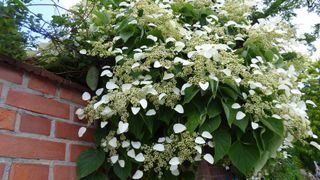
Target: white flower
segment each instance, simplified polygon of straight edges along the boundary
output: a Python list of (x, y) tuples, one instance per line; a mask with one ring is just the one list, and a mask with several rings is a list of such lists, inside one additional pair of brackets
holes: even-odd
[(317, 106), (313, 101), (309, 100), (306, 101), (307, 104), (310, 104), (314, 107), (318, 107)]
[(174, 74), (173, 73), (169, 73), (165, 72), (163, 78), (163, 80), (167, 80), (173, 78), (174, 76)]
[(199, 144), (205, 144), (205, 140), (201, 137), (197, 137), (195, 140), (196, 143)]
[(178, 124), (174, 124), (173, 129), (176, 134), (180, 133), (186, 130), (186, 126), (182, 125), (184, 124), (176, 123)]
[(162, 137), (158, 138), (158, 143), (166, 142), (165, 141), (165, 137)]
[(143, 171), (139, 170), (138, 169), (132, 177), (132, 179), (141, 179), (143, 176)]
[(133, 148), (138, 149), (141, 147), (141, 143), (138, 141), (132, 141), (131, 144)]
[(247, 115), (241, 111), (240, 111), (238, 112), (237, 112), (236, 116), (236, 120), (241, 120)]
[(177, 104), (174, 109), (175, 111), (181, 114), (185, 113), (184, 112), (183, 106), (179, 104)]
[(163, 144), (155, 144), (153, 147), (154, 150), (158, 151), (163, 152), (165, 149)]
[(129, 123), (125, 122), (127, 123), (125, 123), (121, 121), (119, 121), (118, 125), (117, 134), (121, 134), (128, 131)]
[(107, 121), (103, 121), (100, 123), (100, 127), (103, 128), (109, 123)]
[(140, 63), (136, 62), (137, 63), (132, 64), (131, 69), (133, 69), (140, 66)]
[(231, 76), (231, 70), (227, 69), (222, 70), (222, 72), (227, 76)]
[(181, 88), (181, 95), (185, 95), (185, 89), (192, 86), (193, 85), (189, 83), (185, 83)]
[(207, 90), (209, 86), (209, 82), (204, 82), (206, 83), (199, 82), (199, 85), (202, 90), (205, 91)]
[(145, 54), (141, 52), (139, 53), (135, 53), (134, 56), (134, 60), (137, 61), (138, 61), (145, 58)]
[(139, 162), (143, 162), (145, 159), (142, 153), (139, 153), (139, 155), (138, 153), (134, 159)]
[(101, 113), (101, 115), (109, 115), (113, 113), (113, 110), (109, 107), (107, 105)]
[(91, 99), (91, 95), (87, 92), (84, 92), (82, 95), (82, 100), (87, 101)]
[(259, 126), (259, 124), (255, 122), (251, 122), (251, 126), (253, 130), (254, 128), (254, 130), (258, 128)]
[(156, 111), (153, 109), (151, 109), (146, 112), (146, 116), (152, 116), (156, 115)]
[(241, 108), (240, 104), (236, 103), (235, 103), (231, 106), (233, 110), (234, 109), (240, 109)]
[(123, 160), (119, 160), (118, 162), (120, 166), (120, 167), (124, 168), (125, 166), (125, 161)]
[(108, 83), (107, 81), (106, 88), (109, 90), (111, 90), (119, 88), (119, 86), (114, 83), (116, 82), (110, 81)]
[(180, 162), (178, 157), (174, 157), (170, 159), (169, 164), (174, 166), (175, 165), (179, 165), (180, 163)]
[(134, 149), (132, 149), (128, 151), (127, 154), (129, 157), (134, 158), (135, 158), (136, 154), (135, 156), (135, 152)]
[(207, 131), (203, 131), (201, 135), (203, 137), (208, 139), (212, 139), (214, 137)]
[(174, 50), (178, 52), (182, 51), (182, 50), (185, 46), (186, 45), (182, 42), (180, 41), (176, 41), (178, 42), (175, 42), (175, 49)]
[(130, 142), (128, 141), (123, 141), (121, 145), (123, 148), (129, 147), (130, 146)]
[(110, 158), (112, 163), (113, 164), (114, 164), (118, 161), (119, 155), (115, 155)]
[(117, 139), (118, 138), (114, 137), (110, 140), (109, 140), (108, 144), (112, 147), (116, 148), (117, 146)]
[(146, 99), (141, 99), (139, 102), (142, 108), (145, 109), (147, 108), (148, 103)]
[(193, 148), (196, 149), (199, 154), (202, 154), (202, 148), (199, 146), (197, 145)]
[(82, 108), (78, 108), (75, 113), (75, 114), (79, 117), (77, 118), (81, 120), (85, 118), (84, 110)]
[(103, 71), (100, 76), (102, 77), (103, 76), (112, 77), (113, 75), (113, 73), (109, 70), (107, 69)]
[(81, 49), (79, 52), (79, 53), (84, 55), (87, 54), (87, 53), (86, 49)]
[(199, 54), (209, 59), (213, 57), (214, 55), (218, 54), (218, 51), (215, 49), (214, 49), (212, 44), (203, 44), (201, 45), (195, 46), (195, 48), (198, 54)]
[(88, 128), (82, 127), (81, 127), (78, 132), (78, 136), (81, 137), (83, 136), (87, 129)]
[(205, 154), (203, 158), (209, 163), (212, 164), (214, 163), (214, 159), (212, 155), (210, 154)]
[(157, 37), (152, 35), (148, 35), (147, 38), (148, 39), (152, 40), (153, 41), (155, 42), (159, 39)]
[(159, 61), (155, 61), (153, 67), (156, 68), (160, 68), (162, 66)]
[(317, 142), (313, 141), (311, 141), (310, 144), (315, 147), (320, 151), (320, 146)]
[(134, 115), (135, 115), (139, 112), (141, 108), (139, 107), (131, 107), (131, 110)]
[(132, 85), (133, 84), (123, 84), (121, 87), (122, 91), (125, 92), (129, 91), (131, 89)]
[(176, 40), (174, 38), (170, 37), (166, 39), (165, 42), (167, 43), (171, 42), (175, 42)]
[(97, 96), (100, 96), (102, 93), (104, 89), (102, 88), (98, 88), (100, 89), (97, 89), (95, 93), (96, 93)]

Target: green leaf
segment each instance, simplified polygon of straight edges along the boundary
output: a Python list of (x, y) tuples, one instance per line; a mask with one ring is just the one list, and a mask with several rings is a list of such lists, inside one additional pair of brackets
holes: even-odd
[(98, 69), (94, 66), (91, 66), (88, 71), (87, 74), (86, 78), (86, 82), (89, 88), (93, 91), (97, 88), (99, 79), (99, 73)]
[(247, 114), (242, 120), (236, 120), (232, 123), (235, 125), (239, 127), (242, 131), (243, 132), (245, 132), (249, 122), (249, 118)]
[(199, 131), (200, 132), (207, 131), (211, 133), (217, 129), (218, 129), (221, 123), (221, 117), (219, 116), (215, 116), (217, 117), (211, 118), (206, 119), (202, 125), (200, 126)]
[(129, 176), (130, 175), (132, 166), (130, 161), (125, 161), (125, 167), (122, 168), (119, 164), (119, 163), (114, 164), (113, 166), (113, 170), (114, 172), (117, 176), (118, 177), (122, 180), (126, 180)]
[(174, 119), (175, 113), (176, 112), (172, 111), (172, 109), (165, 107), (161, 107), (158, 114), (160, 114), (162, 115), (157, 118), (160, 118), (158, 119), (162, 121), (167, 125), (169, 125), (171, 120)]
[(218, 161), (224, 157), (228, 152), (230, 148), (231, 144), (231, 136), (229, 132), (223, 129), (219, 130), (214, 134), (215, 149), (215, 153), (214, 157), (215, 161)]
[(284, 135), (284, 127), (283, 120), (274, 118), (268, 118), (266, 119), (261, 119), (261, 121), (267, 128), (276, 133), (280, 136), (283, 137)]
[(119, 34), (121, 38), (124, 42), (125, 43), (133, 36), (135, 32), (133, 27), (132, 26), (128, 26), (119, 32), (121, 33)]
[(190, 132), (194, 132), (194, 131), (204, 119), (202, 118), (205, 118), (205, 114), (202, 114), (198, 111), (193, 111), (193, 113), (189, 115), (188, 115), (187, 119), (187, 123), (184, 125), (186, 126), (188, 131)]
[(275, 156), (278, 149), (280, 147), (284, 140), (284, 137), (282, 136), (280, 136), (272, 131), (268, 130), (265, 131), (265, 132), (261, 134), (261, 138), (262, 140), (266, 151), (269, 151), (271, 156)]
[(231, 126), (235, 120), (236, 118), (236, 111), (231, 107), (234, 102), (230, 100), (225, 101), (227, 102), (221, 101), (222, 103), (223, 108), (228, 122), (228, 124), (231, 128)]
[(208, 105), (207, 108), (207, 113), (210, 119), (211, 118), (212, 118), (219, 115), (222, 111), (222, 109), (220, 103), (217, 102), (219, 101), (211, 100)]
[(80, 154), (77, 160), (77, 175), (79, 179), (87, 176), (97, 170), (103, 163), (105, 159), (105, 152), (101, 150), (97, 149), (90, 149), (85, 151)]
[(94, 133), (94, 142), (99, 145), (101, 144), (102, 137), (103, 138), (105, 138), (106, 137), (108, 132), (104, 129), (106, 128), (97, 128)]
[(242, 173), (246, 176), (253, 175), (251, 174), (255, 172), (255, 167), (257, 163), (260, 159), (259, 151), (257, 147), (253, 145), (248, 145), (244, 144), (239, 141), (237, 141), (233, 143), (229, 150), (228, 154), (231, 161), (234, 166)]
[(265, 57), (267, 61), (271, 62), (273, 59), (273, 51), (271, 50), (267, 50), (265, 53)]
[(129, 118), (129, 123), (130, 125), (129, 132), (133, 134), (137, 139), (142, 140), (143, 136), (144, 136), (145, 132), (143, 129), (145, 128), (141, 118), (139, 118), (141, 117), (137, 115), (135, 116), (131, 116), (131, 118)]
[(223, 94), (223, 96), (226, 96), (232, 98), (233, 100), (237, 100), (238, 96), (238, 95), (231, 87), (221, 86), (220, 89)]
[(200, 89), (195, 86), (191, 86), (191, 87), (185, 89), (184, 101), (183, 104), (189, 103), (197, 94), (200, 90)]
[(96, 172), (92, 174), (90, 174), (90, 175), (86, 177), (81, 179), (82, 180), (108, 180), (108, 178), (104, 173), (100, 172)]
[(211, 79), (209, 82), (210, 83), (210, 87), (212, 94), (213, 97), (216, 97), (217, 91), (219, 86), (219, 82)]

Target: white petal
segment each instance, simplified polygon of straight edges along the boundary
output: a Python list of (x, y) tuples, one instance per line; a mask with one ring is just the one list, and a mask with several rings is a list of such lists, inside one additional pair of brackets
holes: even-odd
[(317, 142), (313, 141), (311, 141), (310, 144), (315, 147), (320, 151), (320, 146)]
[(174, 50), (178, 52), (182, 51), (182, 50), (185, 46), (185, 44), (183, 42), (179, 41), (178, 40), (175, 44), (175, 49)]
[(282, 119), (279, 115), (275, 114), (273, 114), (272, 117), (276, 119)]
[(135, 53), (134, 56), (134, 60), (137, 61), (141, 60), (141, 59), (145, 58), (145, 57), (144, 53)]
[(173, 73), (169, 73), (165, 72), (163, 78), (163, 80), (167, 80), (173, 78), (174, 76), (174, 74)]
[(254, 128), (254, 130), (258, 128), (259, 126), (259, 124), (255, 122), (251, 122), (251, 126), (253, 130)]
[(210, 154), (205, 154), (203, 158), (209, 163), (212, 164), (214, 163), (214, 159), (212, 155)]
[(134, 158), (135, 158), (135, 153), (134, 149), (132, 149), (128, 151), (127, 154), (129, 157)]
[(143, 109), (146, 109), (148, 104), (147, 100), (145, 99), (141, 99), (139, 102)]
[(159, 101), (161, 101), (166, 95), (166, 93), (161, 93), (159, 96)]
[(181, 175), (180, 174), (179, 170), (177, 169), (172, 171), (171, 170), (172, 175), (177, 176)]
[(209, 147), (214, 148), (214, 145), (212, 141), (209, 141), (208, 144)]
[(125, 166), (125, 161), (123, 160), (119, 160), (118, 162), (120, 166), (120, 167), (124, 168)]
[(133, 148), (138, 149), (141, 147), (141, 143), (138, 141), (132, 141), (131, 144)]
[(240, 104), (236, 103), (235, 103), (230, 107), (233, 109), (240, 109), (241, 108)]
[(97, 89), (95, 93), (96, 93), (96, 95), (100, 96), (102, 94), (103, 90), (103, 88), (98, 88), (100, 89)]
[(170, 165), (179, 165), (180, 163), (179, 158), (177, 157), (173, 157), (169, 162)]
[(125, 92), (129, 91), (131, 89), (132, 85), (133, 84), (123, 84), (121, 87), (122, 91)]
[(132, 179), (141, 179), (143, 176), (143, 171), (139, 170), (138, 169), (132, 177)]
[(180, 133), (186, 130), (186, 126), (182, 124), (178, 123), (176, 124), (174, 124), (173, 129), (176, 134)]
[(109, 123), (106, 121), (104, 121), (100, 123), (100, 127), (103, 128)]
[(313, 101), (309, 100), (306, 101), (307, 104), (310, 104), (314, 107), (318, 107), (317, 106)]
[(199, 146), (197, 145), (193, 148), (196, 149), (199, 154), (202, 154), (202, 148)]
[(153, 147), (154, 150), (159, 151), (161, 152), (165, 150), (164, 145), (162, 144), (155, 144)]
[(119, 88), (120, 87), (113, 82), (111, 81), (109, 82), (107, 82), (106, 87), (108, 90), (111, 90)]
[(174, 38), (170, 37), (166, 39), (165, 42), (167, 43), (171, 42), (175, 42), (176, 40)]
[(240, 111), (238, 112), (237, 112), (236, 116), (236, 120), (241, 120), (247, 115), (241, 111)]
[(159, 61), (155, 61), (153, 66), (154, 68), (158, 68), (162, 67), (162, 66)]
[(302, 94), (300, 90), (296, 89), (292, 89), (291, 92), (293, 94), (297, 95), (301, 95)]
[(79, 53), (84, 55), (88, 53), (87, 52), (85, 49), (81, 49), (79, 52)]
[(84, 111), (82, 108), (78, 108), (75, 113), (75, 114), (79, 117), (77, 118), (81, 120), (85, 118)]
[(192, 86), (193, 85), (189, 83), (185, 83), (181, 88), (181, 94), (184, 95), (185, 95), (185, 89)]
[(112, 113), (114, 111), (109, 107), (107, 105), (101, 113), (101, 115), (107, 115)]
[(139, 162), (143, 162), (145, 159), (142, 153), (140, 153), (136, 155), (135, 160)]
[(227, 69), (223, 69), (225, 70), (222, 70), (225, 75), (227, 76), (231, 76), (231, 70)]
[(130, 142), (128, 141), (123, 141), (121, 146), (123, 147), (121, 148), (125, 148), (130, 146)]
[(166, 137), (165, 140), (167, 143), (171, 143), (173, 141), (170, 137)]
[(184, 112), (183, 106), (179, 104), (177, 104), (174, 109), (175, 111), (181, 114), (185, 113)]
[(196, 143), (199, 144), (205, 144), (205, 140), (201, 137), (197, 137), (195, 140)]
[(165, 141), (165, 137), (162, 137), (158, 138), (158, 143), (161, 143)]
[(206, 83), (199, 82), (199, 85), (202, 90), (205, 91), (207, 90), (209, 86), (209, 82), (204, 82)]
[(219, 80), (215, 75), (211, 74), (210, 73), (209, 78), (218, 82)]
[(153, 109), (151, 109), (146, 112), (146, 116), (152, 116), (156, 115), (156, 111)]
[(125, 122), (127, 123), (125, 123), (121, 121), (119, 121), (118, 125), (117, 134), (121, 134), (128, 131), (129, 123)]
[(116, 148), (117, 146), (117, 139), (118, 138), (114, 137), (110, 140), (109, 140), (108, 144), (112, 147)]
[(173, 171), (178, 169), (178, 165), (171, 165), (170, 167), (170, 171)]
[(112, 163), (113, 164), (114, 164), (118, 161), (119, 155), (115, 155), (110, 158)]
[(103, 71), (100, 76), (102, 77), (103, 76), (112, 77), (113, 75), (113, 73), (109, 70), (107, 69)]
[(82, 127), (81, 127), (78, 132), (78, 136), (81, 137), (83, 136), (87, 129), (88, 128)]
[(148, 39), (152, 40), (153, 41), (155, 42), (159, 39), (157, 37), (152, 35), (148, 35), (147, 38)]
[(131, 69), (133, 69), (140, 66), (140, 63), (135, 62), (137, 63), (132, 64)]
[(135, 115), (139, 112), (141, 108), (139, 107), (131, 107), (131, 110), (134, 115)]
[(207, 131), (203, 131), (205, 132), (202, 132), (201, 136), (208, 139), (212, 139), (214, 137)]
[(187, 57), (190, 58), (197, 52), (195, 51), (190, 51), (192, 52), (188, 52)]
[(119, 55), (115, 57), (116, 63), (117, 63), (123, 59), (123, 56)]
[(82, 100), (87, 101), (91, 99), (91, 95), (87, 92), (84, 92), (82, 95)]

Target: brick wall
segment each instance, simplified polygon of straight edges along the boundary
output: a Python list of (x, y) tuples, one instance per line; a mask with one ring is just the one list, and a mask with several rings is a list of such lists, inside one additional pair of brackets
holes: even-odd
[(61, 83), (42, 76), (41, 74), (29, 72), (27, 68), (21, 68), (1, 62), (0, 65), (0, 179), (5, 180), (71, 180), (76, 179), (75, 162), (79, 153), (92, 145), (93, 134), (93, 129), (88, 131), (81, 139), (77, 135), (79, 127), (84, 124), (74, 116), (75, 108), (85, 105), (81, 98), (82, 91), (68, 86), (68, 83)]

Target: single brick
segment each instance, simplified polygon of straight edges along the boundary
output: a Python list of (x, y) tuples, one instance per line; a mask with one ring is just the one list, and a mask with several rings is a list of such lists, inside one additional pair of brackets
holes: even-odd
[(23, 76), (23, 71), (19, 71), (7, 65), (1, 63), (0, 66), (0, 79), (12, 82), (18, 84), (22, 84)]
[(10, 130), (14, 130), (15, 126), (16, 116), (16, 112), (11, 110), (0, 108), (0, 129)]
[(72, 162), (76, 162), (78, 157), (80, 153), (90, 148), (90, 146), (86, 146), (82, 145), (71, 144), (70, 147), (70, 161)]
[(4, 173), (5, 168), (5, 164), (4, 163), (0, 163), (0, 178), (2, 178)]
[(5, 135), (1, 134), (0, 137), (0, 156), (13, 157), (27, 158), (36, 159), (59, 160), (63, 160), (65, 159), (65, 155), (66, 145), (63, 143), (54, 142), (45, 140), (32, 139), (32, 138), (17, 137), (9, 135)]
[(11, 168), (9, 179), (10, 180), (47, 180), (48, 178), (49, 171), (49, 167), (48, 165), (30, 164), (14, 163)]
[(41, 96), (28, 93), (14, 90), (10, 89), (8, 95), (6, 102), (6, 104), (7, 104), (25, 109), (35, 112), (50, 115), (61, 118), (68, 119), (69, 119), (69, 110), (70, 108), (68, 104), (62, 103), (52, 99), (46, 98)]
[(50, 120), (45, 118), (33, 116), (28, 114), (23, 113), (22, 115), (21, 113), (20, 131), (25, 132), (33, 133), (37, 134), (50, 135), (51, 124)]
[(60, 97), (67, 100), (73, 101), (75, 103), (82, 105), (86, 105), (86, 102), (82, 100), (82, 92), (80, 92), (80, 91), (69, 88), (61, 87), (60, 92)]
[(42, 78), (34, 76), (31, 76), (30, 81), (29, 79), (28, 87), (35, 90), (48, 94), (53, 95), (55, 95), (56, 90), (56, 86), (54, 85), (52, 81)]
[(54, 168), (54, 180), (75, 180), (77, 179), (76, 172), (76, 166), (69, 166), (59, 165), (55, 165)]
[(56, 122), (55, 136), (58, 138), (68, 139), (72, 140), (85, 141), (89, 141), (89, 142), (93, 141), (93, 137), (94, 129), (92, 128), (87, 128), (87, 130), (83, 136), (81, 137), (78, 136), (78, 131), (81, 126), (62, 122)]

